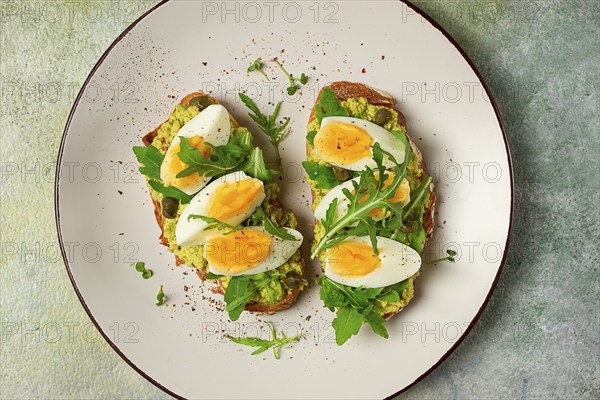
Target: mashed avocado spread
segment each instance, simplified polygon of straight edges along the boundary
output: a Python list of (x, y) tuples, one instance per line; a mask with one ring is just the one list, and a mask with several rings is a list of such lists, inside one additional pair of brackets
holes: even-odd
[[(339, 103), (346, 109), (351, 117), (361, 118), (374, 123), (375, 116), (378, 110), (385, 108), (391, 112), (393, 117), (382, 126), (390, 132), (401, 132), (406, 134), (405, 127), (398, 124), (398, 115), (396, 111), (383, 106), (370, 105), (365, 98), (353, 98)], [(407, 279), (407, 285), (403, 292), (399, 301), (393, 302), (385, 302), (377, 301), (377, 305), (381, 310), (380, 314), (383, 315), (391, 313), (396, 313), (407, 305), (414, 295), (414, 282), (419, 273), (418, 273)], [(424, 172), (421, 166), (421, 156), (411, 148), (412, 159), (407, 166), (407, 176), (411, 190), (417, 188), (424, 178)], [(314, 238), (312, 245), (311, 251), (314, 251), (318, 242), (322, 239), (326, 232), (321, 224), (317, 222), (314, 229)], [(313, 210), (328, 192), (328, 189), (318, 189), (311, 185), (314, 195), (312, 206)], [(329, 167), (329, 164), (315, 156), (311, 150), (307, 156), (307, 160)], [(319, 130), (319, 124), (316, 117), (309, 122), (307, 128), (307, 132)], [(324, 265), (325, 251), (319, 252), (319, 259), (322, 265)], [(429, 200), (429, 195), (425, 200), (424, 207), (427, 207)], [(309, 151), (313, 147), (309, 145)]]
[[(307, 283), (305, 279), (301, 262), (301, 254), (299, 249), (282, 265), (276, 269), (263, 273), (260, 279), (269, 279), (270, 294), (275, 293), (274, 299), (269, 297), (268, 289), (263, 289), (255, 295), (250, 301), (267, 304), (279, 301), (288, 295), (294, 288), (298, 287), (302, 290)], [(206, 269), (207, 263), (203, 256), (203, 246), (183, 247), (176, 245), (175, 228), (178, 220), (186, 205), (180, 204), (176, 217), (171, 219), (163, 218), (164, 237), (169, 241), (168, 249), (187, 265), (200, 269)], [(160, 126), (151, 145), (157, 148), (161, 153), (165, 154), (170, 144), (183, 125), (199, 114), (200, 110), (195, 106), (186, 107), (179, 104), (166, 122)], [(276, 220), (283, 226), (295, 229), (297, 225), (297, 221), (293, 213), (282, 209), (272, 204), (277, 197), (280, 189), (276, 183), (265, 184), (265, 199), (262, 204), (267, 214), (272, 221)], [(160, 203), (164, 196), (148, 186), (152, 199)], [(231, 136), (248, 130), (245, 128), (232, 128)], [(224, 277), (220, 279), (226, 289), (230, 277)]]

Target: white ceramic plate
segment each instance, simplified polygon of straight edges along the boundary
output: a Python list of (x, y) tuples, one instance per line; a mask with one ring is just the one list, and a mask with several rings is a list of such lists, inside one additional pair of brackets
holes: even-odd
[[(382, 398), (403, 391), (438, 365), (463, 339), (489, 299), (503, 264), (511, 224), (512, 176), (508, 147), (497, 112), (480, 77), (455, 43), (433, 22), (402, 2), (284, 2), (268, 3), (171, 1), (154, 8), (119, 37), (94, 68), (75, 103), (64, 133), (57, 169), (56, 210), (58, 229), (68, 272), (85, 309), (109, 343), (135, 370), (172, 395), (184, 398), (341, 398)], [(442, 257), (446, 248), (455, 248), (459, 254), (456, 264), (424, 265), (416, 286), (416, 297), (405, 310), (387, 324), (391, 337), (385, 341), (365, 327), (343, 347), (336, 346), (331, 321), (334, 314), (323, 308), (315, 284), (302, 294), (294, 308), (265, 318), (291, 334), (301, 330), (304, 338), (275, 361), (269, 353), (251, 357), (251, 350), (228, 342), (223, 333), (255, 336), (262, 319), (245, 312), (236, 324), (229, 321), (219, 298), (203, 287), (191, 269), (174, 265), (174, 258), (158, 242), (159, 231), (142, 177), (138, 173), (131, 147), (140, 143), (140, 137), (163, 121), (182, 96), (197, 89), (214, 93), (245, 126), (250, 123), (236, 93), (243, 88), (265, 109), (283, 98), (282, 114), (292, 117), (293, 134), (284, 142), (282, 154), (287, 163), (283, 199), (300, 217), (301, 229), (309, 240), (308, 186), (303, 183), (299, 163), (304, 159), (305, 123), (320, 86), (335, 80), (360, 81), (395, 95), (407, 119), (409, 131), (424, 154), (438, 191), (437, 229), (424, 258)], [(246, 74), (247, 65), (257, 57), (268, 59), (278, 55), (292, 74), (307, 73), (312, 78), (301, 95), (290, 98), (284, 93), (286, 79), (269, 63), (268, 71), (274, 82), (266, 85), (258, 73)], [(142, 259), (155, 275), (146, 281), (128, 263)], [(163, 283), (169, 304), (156, 308), (154, 301), (159, 284)], [(319, 269), (313, 262), (310, 271)]]

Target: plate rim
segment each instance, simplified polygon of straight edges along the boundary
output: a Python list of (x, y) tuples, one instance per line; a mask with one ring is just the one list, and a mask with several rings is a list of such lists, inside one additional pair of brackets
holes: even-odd
[[(513, 164), (511, 152), (505, 127), (497, 104), (479, 70), (465, 51), (458, 43), (443, 27), (424, 11), (409, 0), (399, 0), (422, 17), (441, 33), (458, 51), (480, 81), (489, 99), (501, 131), (505, 147), (509, 173), (510, 193), (510, 208), (507, 235), (503, 256), (489, 291), (477, 312), (461, 336), (440, 358), (437, 362), (419, 376), (411, 383), (398, 391), (385, 397), (384, 400), (390, 400), (412, 388), (436, 369), (456, 350), (468, 335), (479, 320), (495, 291), (506, 262), (511, 240), (514, 217), (514, 204), (515, 198)], [(70, 267), (62, 236), (59, 205), (59, 189), (61, 170), (61, 164), (67, 135), (75, 112), (78, 107), (85, 90), (93, 76), (116, 45), (134, 28), (145, 18), (171, 0), (161, 0), (134, 21), (114, 40), (97, 61), (83, 83), (75, 99), (68, 116), (62, 135), (58, 151), (54, 184), (54, 197), (55, 221), (60, 250), (69, 279), (84, 310), (102, 337), (117, 354), (135, 371), (153, 385), (176, 399), (186, 400), (186, 398), (167, 388), (149, 375), (126, 356), (102, 329), (94, 317), (76, 283)]]

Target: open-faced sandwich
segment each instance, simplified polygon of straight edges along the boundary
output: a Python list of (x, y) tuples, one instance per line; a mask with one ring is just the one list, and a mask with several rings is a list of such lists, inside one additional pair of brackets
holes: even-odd
[(311, 247), (312, 257), (320, 259), (323, 275), (319, 281), (321, 298), (331, 311), (337, 310), (337, 315), (333, 322), (337, 343), (341, 345), (359, 331), (364, 322), (368, 323), (375, 333), (387, 339), (388, 335), (384, 322), (402, 310), (413, 297), (415, 280), (421, 267), (421, 255), (427, 239), (431, 237), (434, 225), (435, 192), (431, 177), (427, 173), (422, 155), (406, 132), (405, 118), (395, 107), (395, 100), (387, 94), (358, 83), (335, 82), (322, 89), (310, 115), (307, 138), (307, 159), (303, 164), (307, 172), (313, 196), (313, 208), (315, 216), (314, 240)]
[(217, 285), (214, 290), (223, 294), (231, 320), (237, 320), (243, 310), (266, 313), (271, 313), (290, 307), (306, 284), (304, 262), (299, 250), (303, 237), (295, 228), (298, 222), (292, 212), (284, 210), (278, 196), (280, 187), (271, 181), (276, 172), (266, 167), (261, 149), (253, 146), (250, 130), (240, 126), (227, 110), (212, 97), (202, 93), (192, 93), (184, 98), (175, 108), (168, 120), (143, 138), (144, 146), (134, 147), (134, 152), (141, 166), (140, 172), (146, 176), (156, 219), (162, 231), (160, 240), (175, 256), (178, 265), (183, 264), (196, 268), (200, 279), (216, 281)]

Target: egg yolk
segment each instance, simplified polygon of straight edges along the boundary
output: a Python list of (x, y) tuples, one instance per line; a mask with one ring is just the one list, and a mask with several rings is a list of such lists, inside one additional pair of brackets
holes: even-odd
[(372, 157), (371, 147), (372, 143), (372, 138), (365, 130), (353, 124), (340, 122), (330, 122), (320, 129), (314, 139), (314, 146), (320, 157), (325, 161), (342, 165), (353, 163), (363, 159)]
[(367, 275), (381, 266), (381, 261), (378, 255), (375, 254), (371, 245), (362, 242), (350, 241), (344, 241), (334, 245), (326, 251), (327, 261), (330, 269), (338, 275), (348, 277), (355, 277)]
[(223, 274), (234, 275), (249, 270), (257, 265), (269, 256), (272, 240), (271, 236), (264, 232), (253, 229), (243, 229), (226, 235), (216, 235), (208, 238), (206, 242), (206, 251), (205, 255), (208, 262), (214, 269)]
[[(181, 151), (180, 143), (178, 142), (169, 149), (161, 166), (161, 180), (164, 182), (165, 186), (172, 186), (180, 188), (187, 188), (198, 184), (202, 179), (197, 172), (185, 177), (179, 178), (175, 177), (189, 166), (179, 159), (178, 153)], [(199, 136), (195, 136), (188, 138), (189, 145), (199, 150), (203, 158), (208, 158), (212, 152), (210, 146), (206, 145), (204, 139)]]
[[(398, 187), (394, 193), (392, 197), (388, 198), (388, 202), (393, 203), (397, 203), (401, 202), (405, 205), (409, 203), (410, 197), (410, 186), (408, 180), (405, 178), (403, 178), (400, 183)], [(370, 211), (368, 215), (372, 218), (377, 219), (381, 219), (385, 216), (386, 210), (382, 208), (375, 208)], [(383, 187), (384, 189), (391, 185), (395, 176), (393, 172), (388, 171), (386, 180), (384, 182)], [(366, 193), (359, 201), (359, 203), (363, 203), (369, 197)]]
[(259, 180), (253, 179), (245, 179), (234, 182), (225, 182), (216, 188), (210, 200), (208, 207), (208, 216), (214, 218), (224, 221), (234, 216), (239, 215), (248, 209), (251, 205), (255, 204), (257, 199), (263, 191), (263, 187)]

